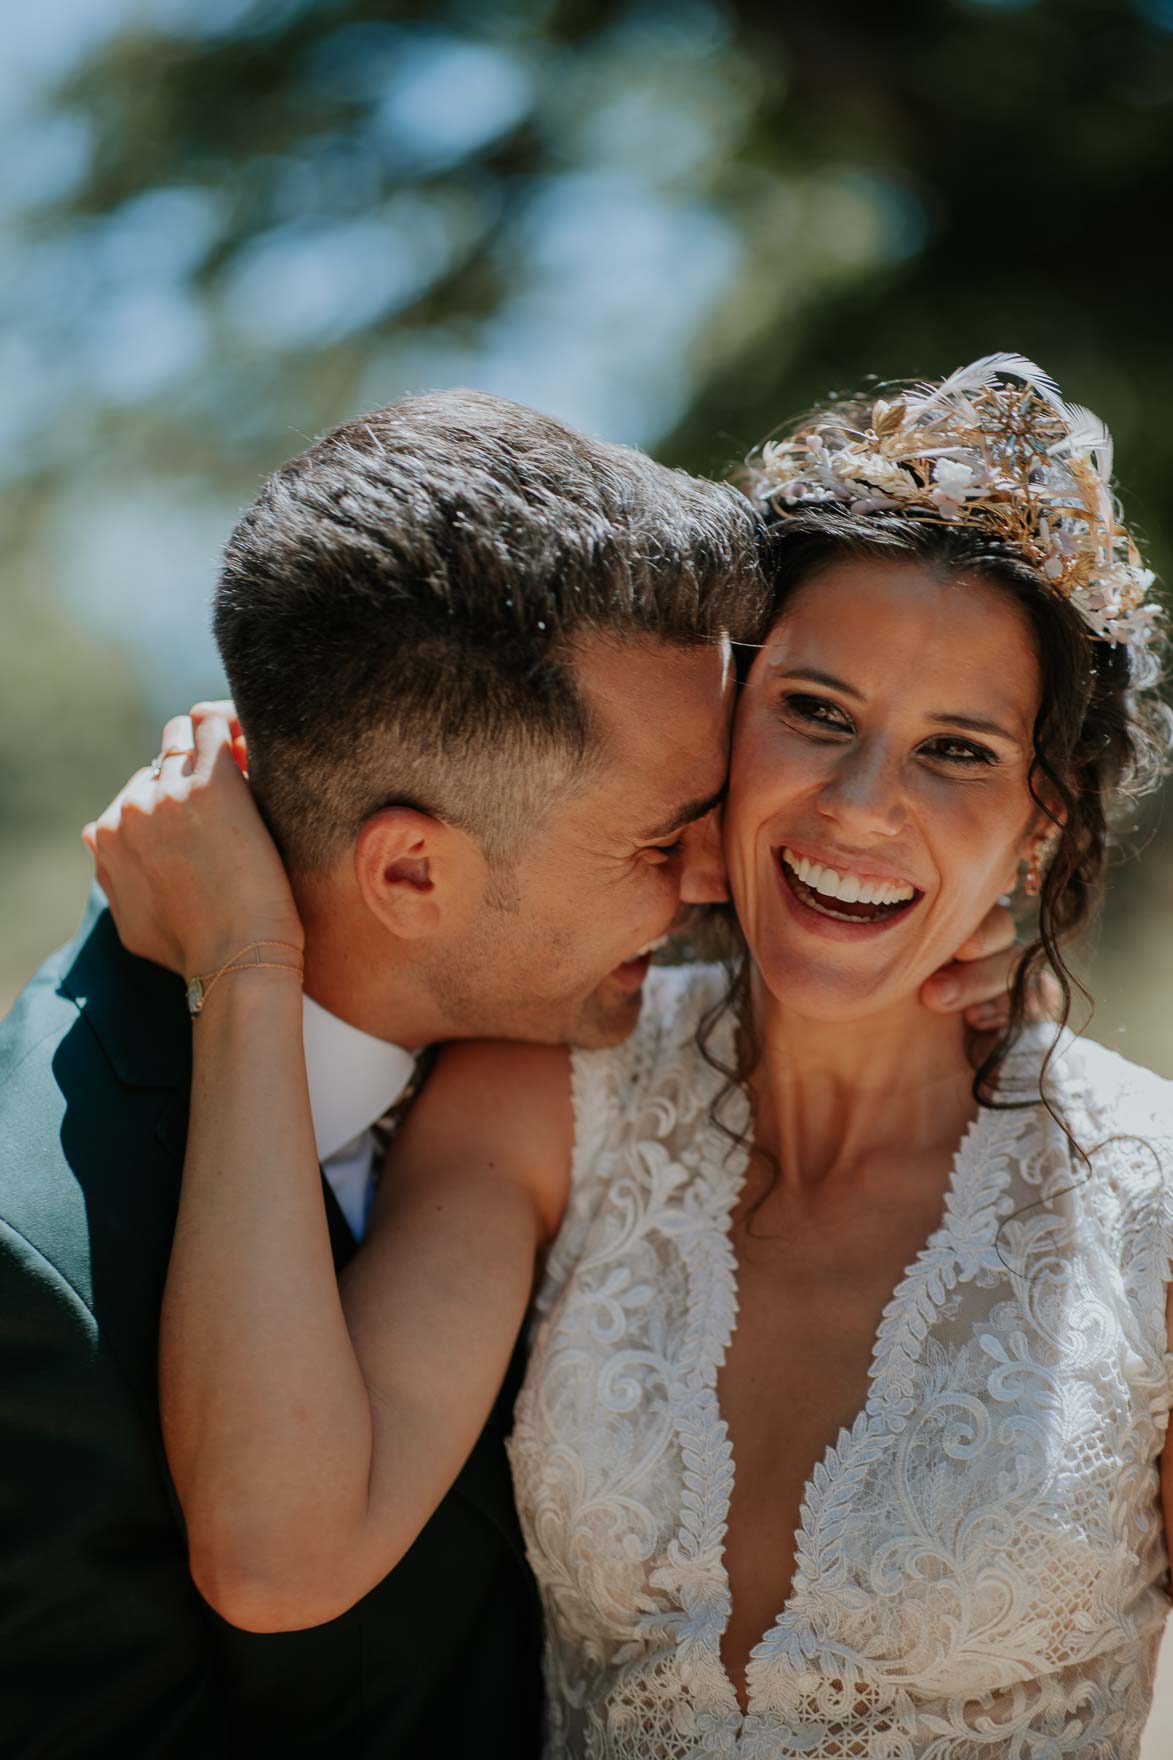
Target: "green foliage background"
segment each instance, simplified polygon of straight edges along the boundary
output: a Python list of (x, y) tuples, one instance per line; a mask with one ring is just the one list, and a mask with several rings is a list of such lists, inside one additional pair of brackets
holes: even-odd
[[(265, 472), (335, 420), (424, 384), (475, 382), (697, 470), (722, 473), (779, 421), (827, 391), (887, 377), (933, 375), (999, 347), (1032, 354), (1113, 427), (1126, 506), (1164, 577), (1170, 571), (1173, 357), (1168, 345), (1168, 221), (1173, 179), (1173, 0), (902, 0), (901, 5), (694, 0), (458, 0), (410, 7), (351, 0), (75, 0), (70, 9), (15, 9), (0, 85), (0, 250), (8, 267), (0, 300), (0, 513), (6, 538), (0, 592), (0, 1007), (78, 917), (88, 871), (77, 829), (153, 750), (165, 713), (220, 685), (205, 618), (218, 545)], [(1172, 1073), (1170, 845), (1154, 810), (1137, 830), (1144, 864), (1120, 869), (1095, 973), (1098, 1034)]]

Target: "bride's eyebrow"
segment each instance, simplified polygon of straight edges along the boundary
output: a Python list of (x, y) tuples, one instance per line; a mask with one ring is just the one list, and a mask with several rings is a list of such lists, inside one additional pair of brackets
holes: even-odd
[(1013, 743), (1014, 735), (998, 723), (971, 716), (949, 713), (935, 712), (926, 717), (932, 722), (938, 725), (960, 728), (964, 730), (988, 734)]
[(818, 684), (861, 702), (865, 700), (862, 692), (842, 679), (816, 669), (801, 668), (783, 671), (779, 665), (771, 669), (781, 678)]

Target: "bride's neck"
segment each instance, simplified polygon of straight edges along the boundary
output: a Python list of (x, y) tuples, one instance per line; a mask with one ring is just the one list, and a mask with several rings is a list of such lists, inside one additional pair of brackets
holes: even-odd
[(750, 995), (758, 1059), (750, 1081), (757, 1143), (770, 1154), (785, 1184), (807, 1187), (857, 1168), (863, 1159), (890, 1149), (916, 1153), (956, 1141), (976, 1109), (971, 1095), (972, 1071), (965, 1054), (964, 1023), (958, 1018), (931, 1015), (916, 998), (881, 1013), (856, 1020), (828, 1022), (806, 1018), (774, 998), (756, 978)]

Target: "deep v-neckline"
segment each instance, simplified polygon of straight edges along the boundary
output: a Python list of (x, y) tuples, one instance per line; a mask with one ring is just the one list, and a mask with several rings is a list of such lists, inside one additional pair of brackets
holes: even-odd
[[(722, 1413), (717, 1390), (718, 1375), (733, 1339), (737, 1324), (739, 1269), (732, 1241), (732, 1219), (745, 1182), (749, 1151), (742, 1145), (731, 1155), (728, 1138), (712, 1131), (702, 1159), (714, 1204), (708, 1213), (717, 1238), (700, 1282), (710, 1287), (698, 1292), (695, 1259), (690, 1271), (690, 1334), (695, 1341), (704, 1333), (703, 1309), (725, 1312), (724, 1338), (712, 1338), (696, 1368), (708, 1382), (709, 1404), (722, 1465), (721, 1486), (712, 1514), (719, 1543), (713, 1553), (714, 1588), (725, 1619), (711, 1628), (715, 1668), (728, 1696), (727, 1710), (752, 1718), (757, 1690), (756, 1677), (788, 1630), (800, 1619), (820, 1512), (833, 1495), (842, 1507), (852, 1488), (843, 1484), (845, 1454), (903, 1427), (905, 1399), (895, 1411), (889, 1394), (900, 1365), (914, 1356), (903, 1338), (911, 1320), (918, 1348), (943, 1294), (942, 1261), (958, 1258), (952, 1235), (959, 1210), (972, 1207), (970, 1171), (979, 1165), (979, 1142), (990, 1114), (983, 1109), (966, 1127), (954, 1152), (944, 1190), (941, 1220), (901, 1274), (883, 1310), (872, 1343), (867, 1369), (868, 1397), (851, 1425), (842, 1427), (814, 1461), (805, 1482), (796, 1523), (792, 1531), (794, 1564), (788, 1593), (779, 1610), (746, 1657), (744, 1705), (726, 1665), (721, 1648), (733, 1615), (725, 1539), (735, 1479), (736, 1461), (728, 1424)], [(972, 1226), (963, 1231), (972, 1245)]]

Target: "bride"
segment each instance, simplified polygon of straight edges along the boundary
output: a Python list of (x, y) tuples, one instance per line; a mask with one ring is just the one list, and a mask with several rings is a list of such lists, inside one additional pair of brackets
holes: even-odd
[[(331, 1619), (394, 1567), (456, 1474), (494, 1399), (522, 1316), (534, 1299), (530, 1360), (510, 1449), (518, 1507), (545, 1605), (549, 1755), (664, 1760), (706, 1755), (1125, 1760), (1137, 1753), (1169, 1593), (1159, 1465), (1172, 1394), (1166, 1309), (1173, 1239), (1173, 1095), (1168, 1084), (1088, 1041), (1024, 1022), (1022, 972), (1006, 1030), (979, 1054), (963, 1023), (924, 1011), (917, 990), (1020, 876), (1039, 913), (1028, 966), (1048, 957), (1071, 995), (1063, 949), (1092, 920), (1113, 812), (1156, 774), (1163, 756), (1150, 580), (1114, 510), (1107, 433), (1027, 361), (997, 356), (932, 387), (815, 412), (752, 458), (744, 486), (763, 511), (775, 614), (742, 679), (723, 830), (742, 950), (728, 965), (654, 971), (634, 1035), (606, 1051), (471, 1042), (446, 1049), (395, 1142), (366, 1241), (338, 1294), (323, 1233), (294, 987), (262, 969), (237, 979), (248, 1008), (201, 1015), (184, 1191), (164, 1314), (161, 1406), (199, 1586), (239, 1623), (275, 1630)], [(217, 897), (159, 895), (152, 905), (178, 947), (207, 935)], [(223, 891), (240, 869), (239, 844), (225, 837)]]

